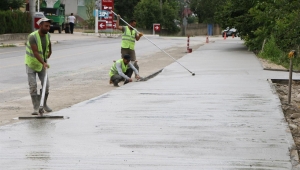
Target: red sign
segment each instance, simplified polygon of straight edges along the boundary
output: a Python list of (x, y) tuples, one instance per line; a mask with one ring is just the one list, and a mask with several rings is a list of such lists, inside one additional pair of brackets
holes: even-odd
[(114, 0), (102, 0), (102, 5), (101, 9), (105, 11), (108, 11), (109, 12), (109, 16), (106, 18), (102, 18), (102, 20), (106, 20), (107, 21), (106, 24), (106, 29), (114, 29), (114, 25), (113, 21), (114, 15), (111, 11), (112, 10), (114, 10)]
[(116, 21), (114, 19), (112, 27), (113, 29), (117, 29), (116, 26)]
[(39, 29), (39, 25), (37, 23), (38, 20), (42, 18), (36, 18), (35, 16), (34, 21), (34, 27), (35, 29)]
[(162, 29), (161, 28), (160, 24), (153, 24), (153, 27), (156, 32), (158, 32)]
[(106, 28), (106, 21), (104, 20), (100, 20), (102, 21), (98, 21), (98, 29), (101, 30), (105, 30)]
[(102, 10), (106, 10), (109, 11), (114, 10), (114, 0), (102, 0)]

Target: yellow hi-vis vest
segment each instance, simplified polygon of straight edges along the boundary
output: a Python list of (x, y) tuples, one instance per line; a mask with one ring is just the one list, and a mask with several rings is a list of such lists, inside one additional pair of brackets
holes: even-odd
[(28, 37), (28, 39), (26, 45), (25, 63), (26, 65), (27, 63), (28, 67), (38, 72), (39, 72), (42, 70), (43, 66), (43, 64), (39, 62), (35, 56), (34, 55), (29, 42), (29, 37), (33, 35), (37, 43), (38, 51), (39, 55), (41, 56), (44, 61), (46, 61), (46, 57), (48, 56), (49, 52), (49, 36), (48, 34), (44, 35), (46, 36), (46, 48), (45, 57), (44, 55), (41, 40), (40, 36), (37, 29), (37, 31), (32, 32)]
[(123, 73), (125, 73), (127, 71), (128, 67), (128, 65), (125, 65), (124, 61), (122, 60), (124, 59), (120, 59), (116, 61), (111, 68), (109, 74), (111, 78), (112, 76), (118, 74), (118, 69), (117, 71), (116, 65), (117, 63), (121, 63), (121, 68)]
[(128, 25), (127, 27), (126, 25), (125, 30), (122, 36), (122, 40), (121, 47), (124, 48), (128, 48), (132, 50), (134, 50), (135, 42), (135, 34), (136, 34), (135, 30), (131, 30), (133, 31), (131, 32)]

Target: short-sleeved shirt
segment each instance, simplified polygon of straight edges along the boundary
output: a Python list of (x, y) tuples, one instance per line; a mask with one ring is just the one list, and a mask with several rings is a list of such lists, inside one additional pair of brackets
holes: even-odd
[(76, 18), (74, 18), (76, 17), (72, 15), (68, 17), (68, 21), (72, 23), (75, 23)]
[[(46, 40), (46, 35), (44, 36), (40, 36), (41, 40), (41, 42), (43, 50), (43, 54), (45, 55), (46, 49), (46, 43), (47, 45)], [(35, 39), (34, 35), (32, 35), (29, 37), (29, 41), (30, 45), (37, 45), (36, 39)], [(49, 36), (49, 41), (50, 39), (50, 34), (48, 34)]]

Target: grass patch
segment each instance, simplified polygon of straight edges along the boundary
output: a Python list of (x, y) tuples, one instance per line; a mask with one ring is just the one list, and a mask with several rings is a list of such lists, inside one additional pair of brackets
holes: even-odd
[[(278, 65), (280, 65), (286, 68), (289, 68), (290, 60), (288, 57), (288, 53), (283, 51), (277, 46), (275, 42), (275, 39), (272, 35), (271, 37), (266, 43), (263, 50), (258, 55), (258, 57), (265, 59), (274, 63)], [(297, 57), (293, 59), (293, 70), (300, 70), (300, 66), (299, 65), (300, 61), (298, 57)]]
[(1, 42), (0, 47), (16, 47), (16, 45), (12, 44), (5, 44), (2, 43)]

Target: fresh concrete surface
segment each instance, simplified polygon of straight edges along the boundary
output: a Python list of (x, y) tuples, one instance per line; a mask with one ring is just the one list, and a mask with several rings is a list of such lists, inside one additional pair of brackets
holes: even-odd
[[(288, 79), (288, 72), (265, 71), (253, 53), (249, 52), (244, 46), (242, 41), (237, 39), (218, 40), (213, 43), (206, 44), (190, 53), (178, 61), (197, 75), (193, 76), (176, 62), (167, 67), (157, 76), (145, 82), (130, 83), (103, 95), (51, 114), (69, 117), (69, 119), (55, 120), (30, 120), (0, 127), (0, 169), (127, 169), (150, 170), (148, 169), (175, 170), (187, 169), (192, 170), (242, 170), (254, 169), (267, 170), (277, 170), (296, 169), (296, 163), (290, 155), (294, 147), (294, 143), (281, 109), (279, 98), (267, 79)], [(299, 78), (299, 74), (295, 73), (293, 78)]]

